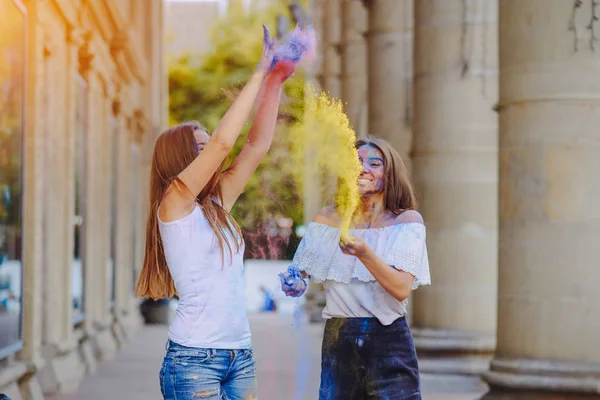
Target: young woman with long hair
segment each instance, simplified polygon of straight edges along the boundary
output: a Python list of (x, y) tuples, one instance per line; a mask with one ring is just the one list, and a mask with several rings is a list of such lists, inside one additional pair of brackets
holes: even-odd
[(327, 319), (323, 341), (320, 400), (383, 399), (421, 399), (417, 358), (410, 330), (405, 318), (409, 293), (420, 285), (431, 284), (425, 238), (426, 231), (421, 215), (416, 211), (417, 205), (407, 171), (398, 153), (383, 139), (369, 138), (355, 141), (363, 171), (357, 181), (362, 201), (354, 216), (349, 240), (341, 242), (339, 228), (340, 218), (334, 207), (322, 209), (309, 226), (286, 273), (280, 274), (282, 289), (288, 296), (299, 297), (307, 288), (306, 277), (323, 283), (326, 299), (323, 317)]
[[(157, 299), (178, 296), (179, 300), (175, 316), (170, 327), (166, 353), (160, 372), (161, 391), (165, 399), (190, 399), (194, 398), (242, 400), (256, 397), (255, 365), (251, 345), (251, 338), (246, 310), (243, 262), (244, 244), (240, 228), (229, 212), (251, 176), (270, 147), (274, 132), (283, 82), (292, 74), (302, 54), (295, 53), (296, 59), (275, 56), (274, 43), (265, 27), (263, 52), (257, 69), (211, 135), (197, 122), (185, 123), (167, 130), (157, 138), (152, 159), (150, 182), (150, 210), (147, 223), (145, 259), (135, 292), (136, 296)], [(227, 170), (223, 171), (226, 158), (232, 149), (260, 93), (260, 104), (242, 151)], [(297, 39), (303, 32), (295, 31), (290, 38)]]

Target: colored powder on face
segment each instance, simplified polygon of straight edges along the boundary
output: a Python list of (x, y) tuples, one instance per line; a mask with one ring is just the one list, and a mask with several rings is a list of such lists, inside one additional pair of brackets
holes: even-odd
[[(356, 133), (351, 127), (347, 116), (344, 112), (341, 101), (332, 99), (326, 94), (315, 90), (310, 84), (304, 90), (304, 117), (295, 122), (290, 130), (294, 149), (293, 153), (299, 166), (309, 162), (316, 163), (314, 170), (324, 172), (325, 175), (337, 180), (336, 208), (341, 218), (340, 229), (340, 237), (347, 239), (352, 217), (360, 202), (360, 196), (357, 182), (362, 169), (354, 143), (356, 139)], [(311, 153), (310, 159), (306, 157), (307, 151)], [(310, 176), (303, 179), (311, 179)]]

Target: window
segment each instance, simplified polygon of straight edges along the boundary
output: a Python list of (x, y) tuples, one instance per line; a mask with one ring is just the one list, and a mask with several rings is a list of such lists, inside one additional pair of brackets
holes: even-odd
[(24, 126), (25, 66), (26, 44), (25, 40), (26, 24), (24, 10), (20, 2), (13, 0), (0, 0), (0, 24), (2, 31), (0, 38), (0, 359), (21, 349), (22, 281), (23, 276), (22, 261), (22, 218)]
[(85, 161), (86, 157), (87, 115), (87, 95), (88, 89), (86, 81), (78, 74), (75, 78), (78, 84), (77, 88), (76, 109), (75, 148), (75, 196), (74, 239), (74, 251), (72, 269), (72, 288), (73, 324), (78, 324), (84, 320), (84, 290), (85, 284), (84, 280), (85, 244), (85, 224), (86, 192), (85, 187), (86, 165)]

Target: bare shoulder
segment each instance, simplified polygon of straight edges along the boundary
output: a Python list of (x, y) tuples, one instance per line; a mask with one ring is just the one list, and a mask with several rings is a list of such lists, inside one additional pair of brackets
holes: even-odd
[(319, 223), (327, 225), (334, 227), (338, 227), (340, 219), (339, 215), (335, 207), (329, 206), (321, 209), (318, 213), (313, 220), (313, 222)]
[(395, 223), (417, 223), (424, 224), (424, 221), (422, 216), (418, 211), (414, 210), (408, 210), (398, 215), (395, 219)]
[(176, 185), (171, 184), (167, 189), (160, 204), (158, 215), (161, 221), (166, 222), (171, 222), (185, 217), (193, 211), (196, 205), (196, 200), (192, 197), (184, 192)]

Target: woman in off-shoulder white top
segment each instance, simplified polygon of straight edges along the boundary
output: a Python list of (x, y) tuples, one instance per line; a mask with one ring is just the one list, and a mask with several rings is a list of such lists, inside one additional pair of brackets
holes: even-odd
[(408, 295), (419, 286), (431, 284), (426, 246), (426, 230), (421, 216), (416, 210), (416, 201), (406, 168), (397, 152), (384, 140), (375, 138), (357, 140), (356, 145), (363, 169), (358, 181), (362, 204), (354, 217), (349, 241), (341, 240), (339, 228), (340, 219), (334, 207), (323, 209), (309, 226), (286, 273), (280, 274), (282, 289), (288, 296), (296, 297), (303, 294), (307, 286), (305, 278), (323, 283), (326, 299), (323, 316), (327, 321), (323, 340), (321, 382), (319, 399), (421, 399), (418, 365), (412, 336), (405, 317)]

